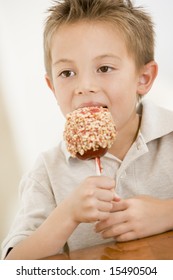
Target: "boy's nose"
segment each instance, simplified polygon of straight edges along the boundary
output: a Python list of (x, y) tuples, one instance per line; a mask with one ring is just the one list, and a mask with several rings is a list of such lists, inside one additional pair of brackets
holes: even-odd
[(93, 78), (90, 78), (85, 76), (83, 79), (78, 80), (77, 85), (76, 83), (75, 93), (76, 95), (85, 94), (95, 93), (99, 92), (99, 87), (96, 83)]
[(86, 89), (88, 88), (76, 88), (75, 93), (77, 95), (85, 94), (96, 93), (98, 92), (98, 89), (97, 91), (95, 87), (95, 90), (93, 87), (92, 89), (90, 88)]

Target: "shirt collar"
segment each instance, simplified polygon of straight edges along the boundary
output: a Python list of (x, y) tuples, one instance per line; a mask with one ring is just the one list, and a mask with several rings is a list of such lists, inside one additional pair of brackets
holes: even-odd
[(173, 112), (167, 109), (160, 107), (156, 105), (152, 102), (146, 99), (142, 103), (139, 109), (142, 115), (140, 130), (146, 142), (147, 143), (153, 140), (161, 137), (168, 134), (173, 131)]
[(60, 146), (61, 144), (61, 148), (64, 154), (66, 161), (68, 162), (71, 157), (71, 154), (68, 152), (65, 141), (63, 140), (62, 139)]

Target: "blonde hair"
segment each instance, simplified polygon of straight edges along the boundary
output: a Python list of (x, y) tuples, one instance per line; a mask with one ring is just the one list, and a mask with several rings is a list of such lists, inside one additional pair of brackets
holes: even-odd
[(44, 35), (44, 54), (45, 68), (47, 73), (51, 78), (51, 42), (54, 35), (58, 28), (64, 24), (68, 24), (75, 23), (82, 20), (107, 22), (113, 24), (117, 30), (119, 30), (123, 37), (129, 54), (133, 56), (138, 70), (143, 65), (153, 60), (154, 60), (154, 25), (149, 14), (141, 7), (134, 7), (131, 0), (124, 1), (126, 0), (61, 0), (57, 1), (54, 1), (54, 5), (48, 9), (49, 14), (45, 22)]

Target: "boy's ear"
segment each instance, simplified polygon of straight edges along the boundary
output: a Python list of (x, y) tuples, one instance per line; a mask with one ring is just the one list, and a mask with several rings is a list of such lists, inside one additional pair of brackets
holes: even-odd
[(55, 95), (55, 90), (51, 79), (46, 73), (45, 75), (45, 79), (46, 81), (48, 86)]
[(156, 62), (154, 61), (152, 61), (148, 63), (142, 68), (140, 72), (138, 85), (137, 90), (137, 94), (141, 95), (145, 95), (150, 89), (151, 88), (154, 81), (157, 75), (158, 71), (158, 66)]

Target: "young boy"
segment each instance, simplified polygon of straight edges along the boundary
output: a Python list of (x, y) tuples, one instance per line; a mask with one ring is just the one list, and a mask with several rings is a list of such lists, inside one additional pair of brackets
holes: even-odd
[[(154, 59), (154, 37), (153, 24), (149, 15), (140, 8), (135, 8), (130, 1), (116, 0), (65, 0), (56, 2), (54, 6), (49, 10), (50, 14), (46, 22), (44, 36), (44, 44), (46, 73), (46, 81), (53, 92), (64, 116), (68, 113), (82, 106), (107, 106), (116, 122), (118, 132), (116, 141), (106, 155), (102, 158), (103, 172), (102, 176), (95, 176), (94, 162), (92, 160), (84, 161), (71, 157), (67, 151), (64, 142), (60, 143), (56, 148), (41, 155), (32, 171), (21, 181), (21, 207), (11, 231), (3, 244), (3, 258), (10, 259), (39, 259), (62, 252), (67, 243), (70, 251), (114, 240), (119, 242), (132, 240), (167, 231), (173, 228), (173, 113), (155, 106), (146, 101), (138, 102), (150, 89), (157, 75), (157, 65)], [(115, 191), (120, 198), (116, 196)]]

